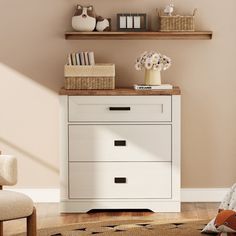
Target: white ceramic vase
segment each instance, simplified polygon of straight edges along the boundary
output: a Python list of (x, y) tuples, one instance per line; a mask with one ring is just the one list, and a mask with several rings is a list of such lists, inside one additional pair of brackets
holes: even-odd
[(145, 70), (145, 85), (161, 85), (161, 72), (160, 70), (146, 69)]

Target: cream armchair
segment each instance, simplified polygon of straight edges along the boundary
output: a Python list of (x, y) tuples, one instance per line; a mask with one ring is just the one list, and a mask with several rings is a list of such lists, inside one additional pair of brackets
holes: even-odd
[(2, 190), (2, 186), (4, 185), (8, 186), (15, 185), (17, 181), (17, 161), (14, 157), (6, 155), (0, 155), (0, 236), (3, 236), (3, 222), (6, 221), (18, 219), (23, 218), (27, 218), (27, 236), (36, 236), (36, 211), (34, 207), (33, 202), (30, 198), (23, 194), (11, 191)]

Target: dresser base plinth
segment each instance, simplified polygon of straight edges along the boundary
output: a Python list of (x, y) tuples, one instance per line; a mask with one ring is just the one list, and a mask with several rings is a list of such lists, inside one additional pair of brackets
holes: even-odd
[(154, 212), (180, 212), (181, 208), (181, 205), (180, 201), (161, 201), (149, 200), (151, 199), (145, 200), (130, 199), (128, 200), (97, 200), (99, 201), (93, 200), (81, 200), (65, 201), (61, 201), (60, 205), (60, 209), (61, 213), (85, 213), (91, 210), (120, 209), (125, 210), (125, 209), (129, 210), (136, 209), (146, 209), (150, 210)]

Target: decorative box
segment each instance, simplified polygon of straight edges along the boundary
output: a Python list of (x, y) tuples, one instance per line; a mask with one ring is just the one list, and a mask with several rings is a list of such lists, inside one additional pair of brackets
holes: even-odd
[(195, 31), (195, 17), (197, 9), (195, 9), (193, 13), (194, 14), (189, 16), (173, 15), (174, 16), (162, 15), (159, 11), (160, 25), (160, 31), (168, 31), (166, 32), (173, 31)]
[(93, 66), (77, 66), (65, 65), (64, 71), (65, 79), (65, 89), (115, 89), (115, 65), (113, 64), (97, 64)]

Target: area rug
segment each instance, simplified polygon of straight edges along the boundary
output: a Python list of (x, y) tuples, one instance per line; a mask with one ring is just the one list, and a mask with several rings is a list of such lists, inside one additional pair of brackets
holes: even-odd
[[(161, 224), (156, 221), (134, 220), (130, 220), (128, 221), (113, 221), (90, 223), (86, 223), (76, 224), (59, 227), (44, 229), (38, 231), (38, 236), (81, 236), (88, 235), (111, 236), (172, 236), (177, 236), (181, 235), (184, 236), (197, 236), (202, 235), (201, 231), (207, 223), (207, 221), (185, 222), (177, 222), (165, 224)], [(16, 235), (20, 236), (20, 234)]]

